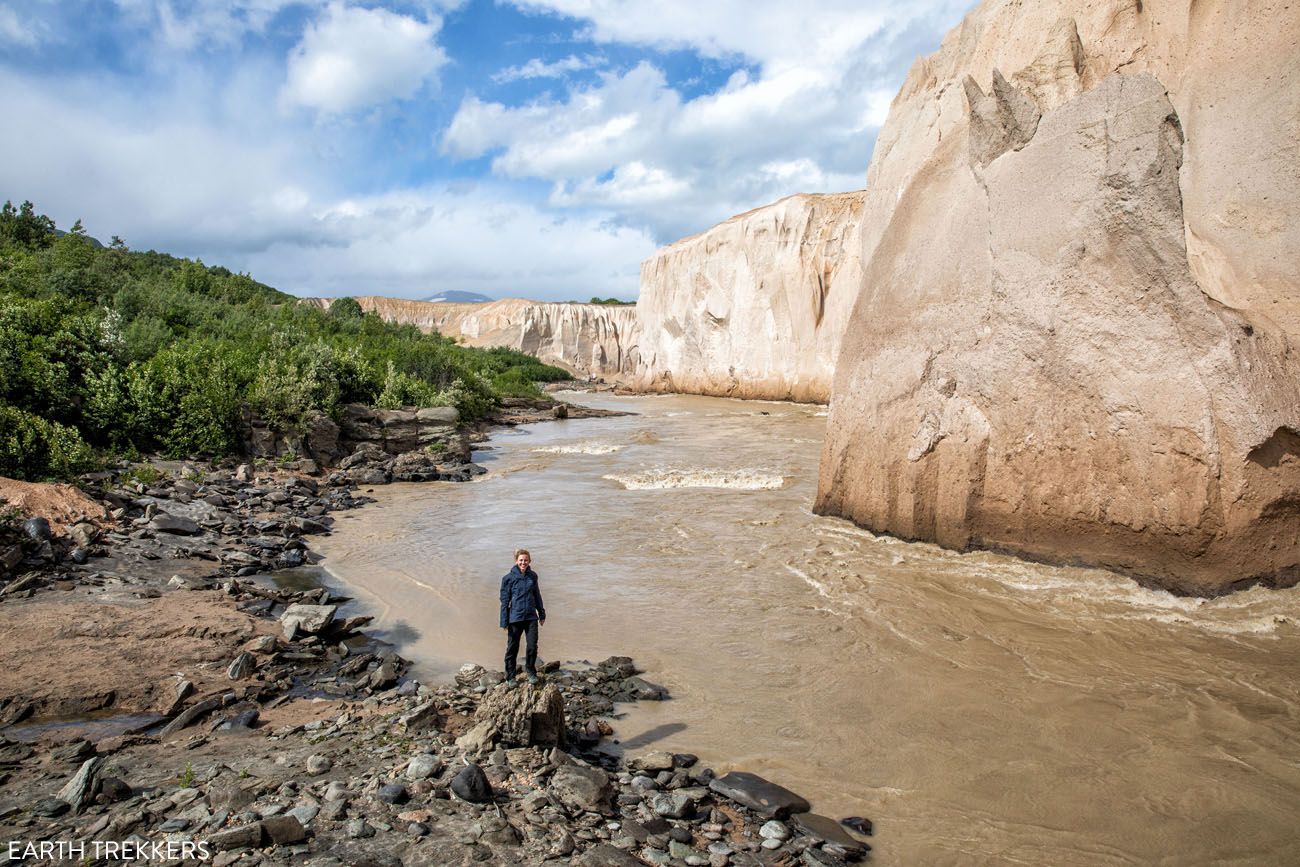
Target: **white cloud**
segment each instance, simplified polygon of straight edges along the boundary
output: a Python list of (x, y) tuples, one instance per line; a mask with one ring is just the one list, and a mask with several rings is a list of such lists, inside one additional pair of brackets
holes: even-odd
[(380, 294), (396, 297), (425, 297), (440, 290), (459, 289), (480, 292), (495, 297), (526, 297), (549, 300), (569, 300), (601, 295), (635, 296), (639, 264), (657, 246), (645, 232), (609, 224), (596, 217), (558, 217), (526, 203), (513, 201), (499, 190), (479, 190), (459, 196), (445, 190), (424, 189), (338, 202), (313, 215), (312, 232), (337, 241), (323, 245), (295, 239), (278, 242), (243, 259), (257, 277), (277, 286), (327, 295)]
[(563, 78), (569, 73), (604, 67), (608, 63), (604, 58), (593, 55), (581, 57), (572, 54), (560, 60), (548, 63), (539, 58), (532, 58), (527, 63), (502, 70), (491, 77), (495, 83), (507, 83), (512, 81), (545, 78)]
[(549, 180), (554, 206), (611, 208), (630, 224), (650, 226), (664, 243), (737, 213), (794, 192), (835, 192), (862, 186), (873, 140), (918, 45), (933, 45), (969, 3), (948, 0), (899, 6), (878, 0), (829, 0), (795, 5), (785, 0), (722, 0), (706, 4), (674, 0), (651, 4), (625, 0), (513, 0), (518, 7), (580, 18), (594, 40), (691, 50), (708, 57), (740, 59), (748, 64), (717, 90), (686, 98), (655, 65), (645, 61), (628, 70), (603, 72), (596, 83), (573, 84), (565, 94), (518, 106), (466, 97), (443, 136), (442, 152), (461, 159), (492, 155), (492, 168), (501, 177)]
[(249, 33), (262, 33), (273, 18), (286, 8), (323, 5), (323, 0), (187, 0), (177, 3), (172, 0), (115, 0), (116, 6), (126, 19), (141, 27), (150, 29), (158, 45), (168, 50), (182, 53), (209, 46), (229, 47), (237, 45)]
[[(900, 17), (899, 4), (880, 0), (826, 0), (796, 4), (785, 0), (660, 0), (652, 4), (636, 0), (513, 0), (515, 5), (526, 10), (556, 13), (590, 22), (592, 37), (598, 41), (641, 44), (663, 48), (690, 48), (710, 57), (740, 55), (763, 63), (780, 61), (800, 65), (810, 62), (837, 62), (891, 21)], [(927, 4), (907, 4), (922, 8)]]
[[(33, 82), (0, 68), (0, 113), (29, 120), (24, 125), (0, 125), (0, 187), (17, 200), (30, 199), (64, 228), (80, 217), (97, 238), (120, 235), (135, 249), (155, 248), (248, 272), (269, 285), (300, 294), (325, 295), (381, 293), (415, 298), (454, 288), (555, 300), (636, 293), (638, 264), (656, 245), (646, 232), (611, 223), (598, 215), (557, 215), (500, 187), (455, 190), (433, 185), (364, 198), (335, 193), (330, 175), (310, 160), (313, 129), (282, 126), (269, 135), (249, 134), (267, 123), (266, 119), (188, 116), (176, 106), (220, 102), (192, 91), (142, 106), (125, 89), (105, 89), (96, 81)], [(256, 81), (239, 84), (244, 97), (234, 101), (245, 108)]]
[(331, 3), (320, 20), (309, 26), (289, 57), (287, 79), (282, 95), (287, 103), (316, 109), (325, 114), (340, 114), (397, 99), (408, 99), (448, 61), (445, 53), (434, 41), (442, 21), (435, 17), (426, 22), (380, 9), (368, 9)]

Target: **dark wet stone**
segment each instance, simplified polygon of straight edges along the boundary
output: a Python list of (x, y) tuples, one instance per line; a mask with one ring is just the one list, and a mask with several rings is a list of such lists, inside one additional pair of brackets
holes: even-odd
[(721, 777), (710, 781), (708, 785), (710, 790), (722, 795), (769, 818), (785, 818), (794, 813), (806, 813), (809, 809), (809, 803), (800, 796), (755, 774), (744, 772), (731, 772)]
[(636, 700), (656, 701), (668, 698), (667, 690), (640, 677), (633, 676), (623, 680), (622, 689)]
[(873, 825), (870, 819), (854, 816), (841, 819), (840, 823), (854, 832), (867, 836), (872, 836), (873, 832)]
[(217, 731), (245, 730), (250, 729), (258, 722), (260, 714), (256, 708), (249, 708), (228, 718), (220, 723), (217, 727)]
[(262, 821), (261, 826), (264, 834), (269, 841), (277, 845), (289, 845), (300, 842), (306, 839), (307, 835), (306, 831), (297, 817), (291, 815), (273, 816)]
[(791, 821), (796, 829), (820, 842), (838, 847), (851, 857), (859, 857), (869, 851), (869, 847), (848, 834), (840, 824), (830, 818), (809, 812), (802, 812), (791, 815)]
[(461, 799), (475, 803), (483, 803), (492, 799), (492, 788), (482, 768), (472, 763), (465, 767), (456, 775), (451, 784), (452, 791)]
[(375, 797), (382, 802), (390, 804), (397, 804), (404, 803), (409, 797), (405, 786), (397, 783), (391, 783), (381, 786), (376, 792)]
[(96, 800), (102, 803), (109, 803), (123, 801), (131, 797), (133, 793), (131, 786), (119, 778), (115, 777), (103, 777), (98, 780), (97, 787)]
[(52, 531), (49, 523), (47, 519), (43, 517), (33, 517), (26, 520), (23, 524), (23, 530), (26, 535), (33, 540), (38, 542), (49, 541), (52, 539)]

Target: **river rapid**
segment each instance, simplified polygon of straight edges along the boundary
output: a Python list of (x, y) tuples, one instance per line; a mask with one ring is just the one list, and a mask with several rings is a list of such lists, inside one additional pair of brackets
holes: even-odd
[(568, 399), (638, 415), (537, 424), (494, 433), (491, 451), (476, 453), (490, 474), (469, 484), (394, 485), (373, 490), (380, 504), (339, 516), (333, 536), (312, 540), (330, 572), (353, 589), (424, 678), (444, 678), (468, 660), (500, 669), (504, 635), (497, 627), (497, 590), (516, 546), (530, 548), (548, 608), (540, 655), (568, 659), (629, 655), (672, 692), (671, 702), (637, 704), (613, 724), (624, 747), (692, 751), (717, 770), (751, 769), (808, 797), (821, 814), (869, 816), (876, 822), (875, 864), (1300, 864), (1300, 590), (1251, 590), (1209, 601), (1174, 597), (1104, 571), (1050, 567), (987, 553), (960, 554), (872, 535), (846, 522), (811, 514), (825, 415), (824, 407), (679, 396), (583, 395)]

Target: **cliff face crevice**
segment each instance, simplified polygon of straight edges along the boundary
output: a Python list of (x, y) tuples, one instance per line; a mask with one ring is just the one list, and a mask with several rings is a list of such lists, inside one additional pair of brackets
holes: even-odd
[[(956, 548), (985, 547), (1048, 560), (1108, 566), (1182, 592), (1212, 595), (1254, 581), (1293, 583), (1300, 577), (1300, 471), (1288, 434), (1300, 419), (1300, 372), (1296, 365), (1298, 238), (1275, 215), (1300, 216), (1300, 190), (1286, 130), (1300, 107), (1297, 13), (1280, 6), (1193, 13), (1187, 3), (1102, 4), (985, 2), (948, 37), (939, 52), (917, 62), (891, 110), (871, 165), (862, 221), (864, 279), (838, 359), (816, 508), (879, 531)], [(1245, 134), (1256, 163), (1231, 153), (1231, 136)]]

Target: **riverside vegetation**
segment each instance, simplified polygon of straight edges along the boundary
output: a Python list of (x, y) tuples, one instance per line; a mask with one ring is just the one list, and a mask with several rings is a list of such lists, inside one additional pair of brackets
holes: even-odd
[(8, 201), (0, 212), (0, 475), (29, 480), (65, 478), (93, 469), (107, 456), (157, 452), (170, 456), (224, 456), (240, 448), (240, 414), (248, 410), (281, 431), (297, 428), (312, 411), (337, 417), (349, 402), (385, 408), (455, 406), (463, 423), (482, 419), (507, 396), (541, 398), (535, 382), (567, 379), (568, 373), (508, 349), (479, 350), (364, 314), (353, 299), (340, 299), (326, 313), (242, 274), (157, 252), (132, 252), (116, 235), (107, 248), (88, 236), (78, 222), (64, 234), (28, 201), (17, 209)]

